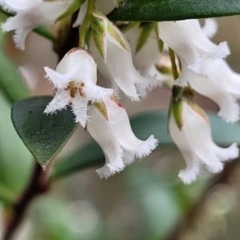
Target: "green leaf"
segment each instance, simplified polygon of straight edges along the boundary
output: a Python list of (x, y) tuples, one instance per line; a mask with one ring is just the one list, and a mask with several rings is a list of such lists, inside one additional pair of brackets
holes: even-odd
[(4, 35), (0, 29), (0, 89), (4, 95), (8, 100), (10, 103), (14, 103), (16, 101), (30, 96), (30, 92), (24, 83), (24, 82), (21, 76), (16, 67), (7, 57), (3, 52), (2, 45), (4, 37)]
[(131, 0), (122, 0), (118, 8), (117, 8), (111, 13), (109, 15), (110, 20), (117, 21), (165, 21), (178, 20), (198, 18), (219, 17), (224, 16), (235, 15), (240, 14), (240, 4), (239, 0), (233, 0), (229, 1), (223, 0), (202, 0), (200, 1), (192, 0)]
[(74, 117), (73, 113), (69, 110), (65, 110), (59, 111), (52, 115), (47, 115), (43, 113), (44, 110), (47, 104), (51, 101), (52, 97), (35, 97), (19, 101), (13, 105), (12, 110), (12, 121), (17, 132), (20, 137), (26, 146), (30, 151), (38, 162), (44, 167), (52, 160), (57, 153), (61, 150), (73, 133), (76, 127), (76, 123), (74, 121)]
[(99, 145), (95, 142), (91, 142), (80, 148), (76, 150), (76, 151), (64, 158), (59, 161), (54, 168), (54, 170), (51, 176), (51, 179), (55, 180), (56, 179), (63, 178), (72, 174), (90, 167), (95, 166), (99, 164), (104, 164), (104, 155)]
[[(171, 147), (175, 146), (168, 132), (168, 114), (166, 109), (161, 111), (156, 111), (144, 112), (136, 115), (131, 118), (131, 123), (133, 130), (137, 137), (144, 140), (148, 138), (152, 133), (159, 141), (159, 147)], [(104, 164), (104, 156), (101, 149), (96, 142), (90, 142), (83, 147), (77, 150), (70, 155), (63, 158), (57, 163), (53, 172), (51, 178), (55, 180), (58, 179), (63, 178), (79, 171), (98, 164)], [(232, 142), (236, 142), (240, 144), (240, 124), (228, 124), (213, 114), (209, 114), (210, 119), (212, 127), (213, 137), (214, 141), (223, 146), (229, 146)]]
[(12, 195), (16, 196), (16, 194), (19, 195), (28, 182), (32, 172), (32, 168), (33, 164), (32, 157), (30, 153), (26, 148), (17, 134), (12, 124), (10, 114), (11, 116), (11, 106), (9, 102), (3, 97), (0, 92), (0, 107), (1, 111), (0, 124), (0, 183), (0, 201), (4, 200), (2, 196), (4, 195), (6, 200), (10, 200)]

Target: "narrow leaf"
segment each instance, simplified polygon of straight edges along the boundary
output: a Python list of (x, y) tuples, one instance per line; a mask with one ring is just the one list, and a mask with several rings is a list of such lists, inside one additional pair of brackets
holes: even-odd
[(113, 12), (109, 14), (109, 18), (114, 21), (165, 21), (178, 20), (198, 18), (219, 17), (224, 16), (235, 15), (240, 14), (240, 4), (239, 0), (233, 0), (229, 1), (223, 0), (202, 0), (200, 1), (192, 0), (131, 0), (121, 0), (118, 8), (116, 8)]
[(6, 99), (11, 103), (13, 103), (16, 101), (30, 96), (30, 92), (24, 83), (24, 82), (21, 76), (16, 67), (7, 57), (3, 52), (2, 44), (3, 44), (4, 35), (0, 29), (0, 88), (1, 92), (5, 95)]
[(65, 110), (59, 111), (52, 115), (47, 115), (43, 113), (44, 110), (47, 104), (51, 101), (52, 97), (35, 97), (19, 101), (13, 105), (12, 110), (12, 121), (17, 132), (20, 137), (26, 146), (30, 151), (38, 162), (44, 167), (52, 160), (57, 153), (61, 150), (73, 133), (76, 127), (76, 123), (74, 121), (74, 117), (73, 113), (69, 110)]

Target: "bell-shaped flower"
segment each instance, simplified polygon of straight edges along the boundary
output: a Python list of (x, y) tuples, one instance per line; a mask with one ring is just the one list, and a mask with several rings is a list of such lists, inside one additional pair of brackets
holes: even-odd
[(199, 106), (192, 102), (188, 100), (181, 100), (176, 101), (172, 101), (171, 106), (169, 124), (169, 131), (172, 138), (175, 143), (180, 150), (186, 162), (186, 168), (180, 171), (179, 176), (184, 183), (188, 184), (195, 180), (200, 171), (200, 167), (203, 165), (212, 173), (216, 173), (220, 172), (223, 168), (224, 162), (237, 158), (239, 154), (239, 152), (236, 142), (227, 148), (220, 147), (213, 142), (211, 135), (211, 127), (207, 116)]
[(89, 49), (92, 53), (98, 65), (98, 69), (100, 73), (104, 76), (104, 78), (116, 84), (131, 100), (135, 101), (139, 100), (139, 93), (144, 95), (146, 91), (151, 89), (161, 84), (161, 82), (154, 78), (149, 78), (141, 76), (134, 66), (132, 60), (132, 56), (130, 48), (128, 43), (124, 36), (119, 29), (104, 16), (102, 14), (95, 12), (93, 15), (92, 25), (92, 29), (89, 44)]
[(113, 89), (106, 89), (96, 85), (97, 79), (97, 67), (95, 62), (90, 53), (82, 49), (72, 49), (67, 53), (57, 66), (55, 70), (45, 67), (46, 76), (56, 89), (55, 95), (53, 99), (46, 108), (44, 112), (47, 113), (53, 113), (58, 110), (64, 109), (67, 105), (71, 104), (72, 110), (76, 117), (76, 122), (80, 123), (84, 128), (88, 119), (87, 113), (89, 101), (93, 103), (96, 102), (103, 101), (107, 98), (113, 95)]
[(229, 122), (235, 122), (239, 120), (240, 115), (240, 111), (239, 106), (237, 101), (240, 97), (240, 74), (234, 72), (223, 59), (207, 60), (202, 64), (202, 75), (195, 74), (191, 70), (187, 68), (187, 63), (181, 58), (182, 71), (179, 77), (175, 82), (175, 85), (185, 86), (188, 82), (195, 91), (217, 103), (219, 107), (219, 111), (218, 115), (226, 121)]
[(55, 23), (58, 19), (61, 16), (67, 11), (74, 2), (74, 0), (63, 1), (61, 0), (52, 1), (36, 0), (31, 4), (28, 4), (26, 9), (23, 4), (22, 11), (19, 11), (20, 5), (17, 1), (9, 0), (4, 1), (18, 13), (15, 16), (8, 18), (6, 22), (2, 24), (3, 31), (7, 32), (15, 30), (14, 41), (17, 47), (23, 50), (25, 47), (25, 40), (28, 34), (35, 28), (44, 25), (51, 25)]
[[(196, 73), (202, 74), (202, 63), (207, 59), (223, 58), (229, 55), (230, 51), (226, 42), (222, 42), (218, 45), (210, 41), (202, 29), (200, 25), (198, 20), (182, 20), (184, 21), (168, 22), (159, 22), (159, 36), (164, 42), (169, 47), (174, 50), (181, 59), (184, 59), (187, 64), (187, 67)], [(207, 32), (211, 32), (209, 28)]]
[(161, 40), (159, 39), (157, 25), (156, 23), (131, 23), (127, 25), (125, 30), (123, 27), (123, 32), (130, 45), (134, 65), (141, 75), (146, 76), (144, 77), (149, 77), (153, 76), (162, 82), (169, 81), (170, 79), (169, 75), (162, 74), (156, 67), (156, 65), (159, 60), (163, 55), (162, 50), (163, 52), (163, 45)]
[(131, 163), (135, 158), (142, 158), (149, 155), (157, 146), (157, 141), (152, 134), (147, 140), (143, 141), (137, 138), (133, 132), (130, 124), (128, 116), (125, 109), (114, 99), (110, 98), (101, 103), (90, 106), (89, 111), (89, 115), (90, 119), (87, 125), (87, 130), (96, 141), (101, 147), (104, 153), (105, 157), (105, 165), (101, 168), (96, 171), (101, 178), (107, 178), (112, 175), (122, 170), (126, 165)]

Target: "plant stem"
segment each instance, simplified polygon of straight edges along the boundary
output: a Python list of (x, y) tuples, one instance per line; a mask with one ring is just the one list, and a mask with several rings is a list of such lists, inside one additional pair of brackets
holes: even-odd
[(181, 218), (178, 222), (175, 227), (165, 239), (166, 240), (177, 240), (181, 239), (180, 236), (189, 229), (193, 227), (194, 223), (199, 216), (202, 210), (205, 203), (207, 197), (211, 191), (216, 185), (225, 183), (225, 184), (229, 182), (230, 177), (236, 168), (238, 164), (238, 159), (236, 159), (236, 160), (226, 165), (223, 171), (209, 182), (202, 192), (197, 202), (194, 203), (190, 208), (184, 217)]
[(42, 170), (41, 166), (37, 163), (35, 163), (34, 170), (32, 177), (28, 186), (23, 194), (20, 199), (17, 200), (13, 205), (12, 209), (12, 213), (7, 225), (4, 235), (3, 240), (9, 240), (13, 237), (14, 232), (20, 224), (24, 216), (26, 209), (31, 201), (37, 196), (47, 191), (48, 189), (48, 184), (45, 177), (45, 173)]
[(95, 5), (95, 1), (97, 0), (88, 0), (88, 3), (86, 15), (83, 22), (81, 28), (80, 26), (79, 41), (79, 47), (83, 48), (83, 49), (85, 48), (86, 38), (87, 32), (91, 21), (93, 10), (94, 12)]

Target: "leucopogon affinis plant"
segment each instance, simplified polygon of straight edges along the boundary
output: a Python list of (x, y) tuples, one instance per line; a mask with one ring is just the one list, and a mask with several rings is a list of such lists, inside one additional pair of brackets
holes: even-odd
[[(96, 171), (101, 178), (106, 178), (122, 170), (136, 159), (142, 158), (149, 155), (158, 145), (158, 140), (152, 135), (143, 140), (136, 137), (132, 130), (126, 110), (121, 103), (121, 92), (131, 101), (140, 101), (155, 88), (168, 86), (172, 92), (168, 121), (169, 133), (182, 154), (186, 162), (186, 168), (179, 172), (180, 179), (187, 184), (195, 181), (204, 166), (210, 173), (217, 173), (222, 171), (225, 162), (235, 159), (239, 156), (237, 142), (225, 147), (218, 146), (212, 139), (210, 122), (206, 113), (194, 100), (194, 91), (214, 101), (219, 107), (218, 116), (228, 123), (236, 123), (239, 119), (240, 75), (231, 69), (225, 59), (231, 53), (227, 42), (214, 43), (210, 38), (217, 32), (217, 22), (212, 19), (207, 19), (202, 27), (197, 19), (173, 21), (153, 22), (110, 21), (107, 16), (112, 10), (118, 8), (121, 1), (107, 0), (24, 0), (20, 1), (10, 0), (1, 0), (0, 5), (7, 12), (13, 14), (1, 26), (4, 32), (14, 31), (13, 39), (17, 48), (24, 50), (26, 37), (34, 29), (41, 26), (57, 24), (74, 13), (79, 12), (72, 26), (79, 29), (80, 38), (78, 45), (68, 51), (55, 68), (44, 67), (46, 77), (56, 90), (53, 99), (44, 109), (45, 114), (56, 114), (70, 106), (75, 117), (75, 121), (85, 128), (101, 147), (105, 157), (105, 165)], [(157, 67), (157, 62), (160, 56), (165, 56), (166, 72)], [(103, 76), (106, 82), (106, 86), (98, 86), (97, 71)], [(169, 61), (173, 67), (169, 68)]]

